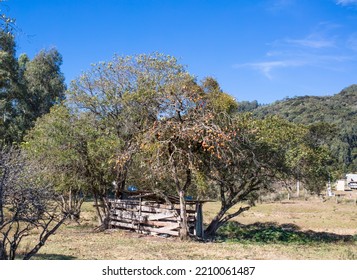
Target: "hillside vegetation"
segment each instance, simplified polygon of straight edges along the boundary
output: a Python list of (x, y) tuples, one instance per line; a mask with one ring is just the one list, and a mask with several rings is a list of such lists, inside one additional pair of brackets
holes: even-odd
[(326, 142), (329, 146), (332, 154), (336, 160), (331, 165), (331, 172), (337, 176), (341, 176), (345, 173), (350, 172), (357, 172), (357, 85), (352, 85), (342, 90), (340, 93), (330, 96), (325, 96), (321, 97), (315, 96), (305, 96), (290, 98), (275, 102), (271, 104), (262, 106), (246, 106), (257, 104), (254, 102), (248, 104), (244, 101), (242, 111), (247, 111), (246, 107), (256, 116), (263, 118), (269, 115), (278, 115), (290, 121), (307, 125), (319, 125), (324, 132), (331, 135), (332, 139)]

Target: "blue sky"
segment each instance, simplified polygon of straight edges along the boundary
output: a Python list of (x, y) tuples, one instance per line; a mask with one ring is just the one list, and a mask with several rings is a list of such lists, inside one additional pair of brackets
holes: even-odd
[(63, 56), (64, 61), (62, 69), (68, 83), (83, 71), (90, 68), (90, 64), (111, 59), (114, 54), (125, 55), (158, 52), (172, 55), (178, 58), (180, 63), (187, 65), (188, 71), (199, 79), (208, 76), (214, 76), (219, 82), (223, 90), (232, 95), (238, 100), (256, 100), (260, 103), (270, 103), (276, 100), (299, 95), (328, 95), (337, 93), (345, 87), (357, 82), (357, 0), (177, 0), (28, 0), (9, 0), (1, 6), (4, 12), (15, 18), (19, 31), (17, 32), (18, 54), (25, 53), (32, 57), (41, 49), (56, 47)]

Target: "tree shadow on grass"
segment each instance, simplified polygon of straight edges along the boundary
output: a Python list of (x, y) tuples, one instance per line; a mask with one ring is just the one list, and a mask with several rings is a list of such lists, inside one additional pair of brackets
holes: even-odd
[(59, 254), (37, 254), (32, 258), (30, 259), (35, 260), (73, 260), (77, 259), (76, 257), (72, 256), (65, 255)]
[(352, 243), (357, 241), (357, 235), (342, 235), (326, 232), (318, 232), (310, 230), (306, 231), (302, 231), (296, 224), (279, 224), (271, 222), (265, 223), (257, 223), (245, 225), (237, 222), (229, 222), (218, 231), (218, 239), (224, 241), (248, 242), (267, 243), (300, 243), (304, 244), (311, 243)]

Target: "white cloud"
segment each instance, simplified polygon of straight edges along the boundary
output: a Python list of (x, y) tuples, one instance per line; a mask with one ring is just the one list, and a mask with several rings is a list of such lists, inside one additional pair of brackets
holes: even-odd
[(273, 79), (272, 72), (273, 70), (278, 68), (295, 67), (301, 66), (306, 64), (306, 62), (305, 61), (293, 60), (274, 60), (276, 61), (271, 61), (255, 62), (251, 63), (239, 64), (234, 65), (235, 68), (240, 68), (245, 67), (257, 70), (262, 73), (269, 79)]
[(357, 0), (337, 0), (336, 3), (336, 4), (344, 6), (351, 5), (357, 5)]
[(341, 69), (340, 65), (344, 62), (349, 61), (355, 60), (355, 57), (339, 55), (329, 55), (313, 54), (306, 52), (298, 52), (300, 53), (292, 52), (280, 52), (282, 53), (270, 54), (270, 57), (273, 58), (276, 56), (275, 60), (255, 62), (246, 63), (242, 64), (237, 64), (232, 67), (237, 68), (249, 68), (258, 71), (270, 80), (274, 79), (273, 71), (283, 68), (293, 68), (309, 66), (312, 67), (317, 67), (334, 71), (340, 71)]
[(357, 33), (352, 34), (348, 37), (343, 36), (338, 32), (341, 26), (328, 22), (320, 22), (307, 36), (300, 38), (286, 38), (278, 40), (268, 44), (269, 48), (264, 57), (257, 61), (250, 62), (234, 65), (235, 68), (248, 68), (259, 72), (267, 78), (271, 80), (281, 72), (277, 71), (285, 68), (312, 67), (334, 71), (343, 71), (346, 64), (357, 60)]
[(321, 48), (334, 47), (335, 45), (335, 41), (333, 40), (313, 38), (313, 36), (309, 36), (309, 37), (302, 39), (287, 39), (286, 42), (298, 45), (305, 47), (315, 48), (317, 49)]
[(285, 43), (297, 45), (304, 47), (307, 47), (317, 49), (335, 47), (336, 45), (336, 29), (340, 28), (340, 25), (335, 24), (330, 22), (320, 22), (312, 31), (312, 32), (305, 37), (301, 39), (285, 39)]

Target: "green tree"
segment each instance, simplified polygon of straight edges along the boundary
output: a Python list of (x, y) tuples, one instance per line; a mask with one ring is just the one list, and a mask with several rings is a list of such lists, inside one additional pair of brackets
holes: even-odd
[(193, 173), (193, 166), (197, 152), (199, 139), (204, 130), (200, 126), (200, 122), (204, 117), (204, 111), (203, 107), (204, 101), (202, 98), (203, 92), (199, 86), (197, 86), (190, 76), (187, 76), (187, 80), (183, 80), (174, 84), (164, 98), (165, 102), (165, 106), (161, 112), (162, 118), (155, 122), (145, 135), (142, 144), (142, 149), (146, 154), (146, 164), (151, 167), (151, 172), (156, 180), (154, 187), (160, 186), (163, 180), (168, 186), (174, 189), (179, 198), (180, 206), (180, 239), (188, 239), (188, 226), (186, 210), (186, 202), (185, 198), (188, 190), (192, 187), (194, 171)]
[[(199, 167), (209, 179), (213, 187), (218, 187), (221, 205), (220, 209), (205, 230), (205, 235), (209, 237), (215, 236), (217, 229), (233, 218), (248, 210), (258, 198), (259, 192), (265, 191), (273, 192), (272, 183), (294, 178), (296, 169), (300, 167), (301, 180), (305, 179), (313, 187), (317, 186), (310, 181), (326, 180), (326, 172), (320, 172), (324, 169), (328, 155), (324, 149), (319, 146), (310, 146), (306, 139), (309, 132), (307, 128), (293, 124), (278, 118), (270, 118), (263, 120), (257, 120), (246, 114), (241, 114), (235, 117), (227, 117), (225, 121), (220, 120), (220, 125), (224, 134), (220, 143), (213, 141), (205, 145), (215, 152), (205, 154), (200, 162)], [(234, 212), (228, 212), (234, 206), (242, 202), (247, 204)]]
[(18, 101), (16, 104), (17, 115), (16, 124), (21, 134), (18, 136), (18, 140), (22, 139), (26, 131), (33, 126), (36, 119), (41, 116), (49, 112), (52, 106), (59, 103), (64, 100), (66, 87), (64, 81), (64, 77), (60, 69), (62, 62), (62, 57), (56, 49), (52, 49), (48, 51), (42, 50), (30, 61), (26, 55), (19, 56), (19, 72), (18, 76), (21, 83), (22, 90), (18, 97)]
[(52, 106), (64, 99), (66, 87), (64, 81), (64, 77), (60, 70), (62, 62), (62, 57), (55, 48), (48, 51), (41, 51), (32, 61), (25, 55), (21, 55), (17, 61), (15, 55), (15, 46), (13, 34), (2, 31), (0, 34), (0, 43), (6, 44), (0, 51), (0, 102), (1, 124), (0, 137), (5, 143), (21, 142), (27, 130), (33, 126), (36, 119), (44, 114), (48, 113)]
[[(157, 54), (132, 57), (116, 57), (112, 62), (95, 64), (92, 69), (73, 81), (68, 92), (69, 96), (66, 107), (62, 106), (56, 107), (49, 113), (38, 119), (34, 128), (29, 132), (24, 145), (35, 160), (46, 163), (48, 167), (44, 175), (63, 191), (73, 192), (86, 190), (96, 198), (97, 211), (101, 223), (105, 228), (108, 212), (108, 205), (107, 201), (112, 192), (113, 185), (117, 185), (114, 196), (119, 197), (126, 184), (129, 169), (134, 157), (138, 151), (141, 135), (159, 118), (161, 113), (169, 114), (164, 94), (169, 93), (178, 85), (177, 81), (189, 76), (173, 57)], [(26, 62), (25, 79), (28, 66), (31, 62)]]
[(1, 116), (0, 123), (0, 133), (1, 139), (7, 142), (11, 142), (11, 138), (13, 127), (13, 120), (15, 116), (16, 112), (17, 95), (19, 90), (17, 76), (17, 71), (18, 67), (17, 62), (15, 55), (16, 54), (15, 49), (16, 46), (14, 37), (10, 31), (6, 29), (0, 31), (0, 112)]
[(185, 198), (187, 194), (211, 193), (201, 171), (198, 167), (205, 154), (215, 154), (216, 148), (224, 142), (229, 140), (229, 136), (217, 122), (223, 116), (234, 112), (237, 105), (231, 97), (221, 91), (217, 82), (211, 78), (204, 79), (201, 84), (197, 84), (193, 78), (188, 76), (186, 80), (176, 83), (164, 98), (165, 102), (165, 111), (161, 111), (162, 118), (157, 121), (145, 135), (142, 148), (146, 153), (146, 163), (151, 169), (151, 173), (155, 174), (155, 186), (161, 187), (160, 182), (164, 181), (167, 187), (171, 187), (180, 198), (180, 217), (181, 221), (180, 232), (180, 237), (185, 240), (188, 236), (186, 208), (186, 202)]
[(75, 218), (79, 218), (80, 208), (85, 194), (94, 196), (96, 203), (96, 207), (100, 225), (106, 222), (108, 212), (108, 208), (98, 206), (108, 206), (107, 200), (108, 194), (112, 187), (112, 183), (115, 178), (115, 162), (116, 150), (122, 145), (121, 140), (117, 138), (115, 134), (103, 127), (100, 120), (96, 119), (92, 113), (88, 112), (71, 111), (68, 107), (59, 104), (51, 109), (50, 113), (43, 116), (38, 119), (35, 126), (26, 137), (23, 147), (31, 157), (32, 161), (36, 164), (41, 164), (47, 167), (39, 172), (42, 180), (54, 186), (56, 191), (62, 196), (63, 202), (63, 207), (71, 210)]
[(173, 90), (179, 80), (186, 79), (187, 74), (183, 67), (177, 63), (176, 59), (170, 56), (155, 53), (150, 55), (127, 56), (123, 57), (117, 56), (110, 62), (104, 62), (93, 65), (91, 69), (72, 82), (69, 91), (69, 101), (71, 105), (91, 113), (101, 120), (103, 127), (108, 130), (113, 131), (124, 145), (117, 147), (117, 158), (116, 196), (120, 197), (120, 191), (125, 188), (128, 173), (133, 157), (138, 152), (140, 135), (161, 117), (161, 112), (172, 113), (165, 111), (166, 105), (165, 94)]
[(35, 119), (44, 114), (49, 112), (50, 107), (64, 99), (66, 87), (64, 81), (64, 77), (60, 70), (62, 62), (62, 57), (56, 49), (52, 49), (47, 51), (42, 50), (31, 60), (24, 54), (17, 59), (16, 54), (16, 46), (14, 32), (16, 29), (13, 19), (8, 18), (5, 14), (0, 14), (0, 117), (0, 141), (10, 144), (14, 142), (21, 143), (26, 131), (34, 125)]

